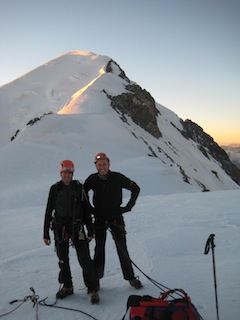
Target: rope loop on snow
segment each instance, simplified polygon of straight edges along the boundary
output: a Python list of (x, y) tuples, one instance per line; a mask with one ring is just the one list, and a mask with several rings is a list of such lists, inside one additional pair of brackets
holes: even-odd
[(33, 303), (33, 307), (37, 306), (36, 307), (36, 320), (38, 320), (38, 302), (39, 296), (35, 294), (35, 291), (33, 287), (32, 287), (29, 289), (33, 292), (32, 295), (25, 296), (23, 299), (16, 299), (9, 302), (9, 304), (13, 304), (17, 302), (22, 302), (19, 305), (10, 311), (5, 313), (6, 314), (1, 314), (0, 317), (2, 317), (10, 314), (16, 310), (21, 306), (27, 301), (31, 300)]

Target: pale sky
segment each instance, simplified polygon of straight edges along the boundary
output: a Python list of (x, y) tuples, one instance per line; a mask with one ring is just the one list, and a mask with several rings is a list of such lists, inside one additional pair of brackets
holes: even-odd
[(211, 135), (218, 144), (240, 143), (240, 0), (234, 0), (87, 0), (0, 0), (0, 86), (15, 79), (62, 54), (76, 50), (88, 51), (96, 54), (108, 56), (117, 62), (129, 78), (151, 93), (155, 101), (174, 111), (183, 120), (190, 119), (203, 128), (205, 132)]

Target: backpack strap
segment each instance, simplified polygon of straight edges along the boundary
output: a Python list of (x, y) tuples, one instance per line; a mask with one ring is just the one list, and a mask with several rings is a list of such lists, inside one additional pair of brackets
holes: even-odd
[(81, 184), (82, 189), (81, 198), (82, 202), (84, 199), (89, 203), (87, 204), (91, 205), (89, 201), (89, 199), (87, 195), (83, 184), (78, 180), (77, 179), (77, 183)]

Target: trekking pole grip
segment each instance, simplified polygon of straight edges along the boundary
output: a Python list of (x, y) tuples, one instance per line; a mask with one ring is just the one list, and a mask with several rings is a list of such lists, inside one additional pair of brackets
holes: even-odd
[(208, 253), (210, 249), (210, 246), (213, 250), (215, 246), (214, 241), (215, 234), (210, 234), (207, 240), (205, 247), (204, 254), (208, 254)]

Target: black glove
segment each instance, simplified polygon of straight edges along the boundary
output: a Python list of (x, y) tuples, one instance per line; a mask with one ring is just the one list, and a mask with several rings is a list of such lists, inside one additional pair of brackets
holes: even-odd
[(49, 232), (44, 232), (44, 234), (43, 238), (46, 239), (50, 240), (50, 236)]
[(121, 213), (123, 214), (127, 212), (131, 211), (132, 208), (130, 206), (126, 205), (125, 207), (120, 207)]

